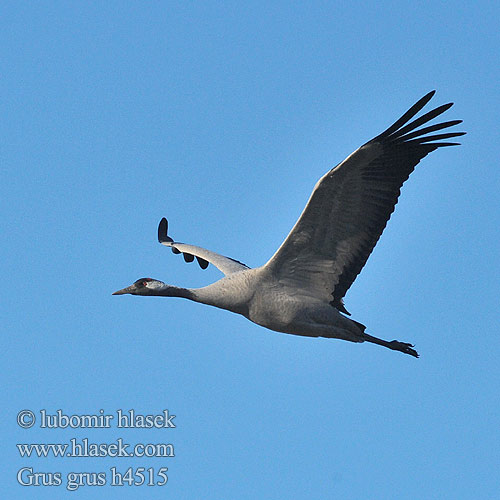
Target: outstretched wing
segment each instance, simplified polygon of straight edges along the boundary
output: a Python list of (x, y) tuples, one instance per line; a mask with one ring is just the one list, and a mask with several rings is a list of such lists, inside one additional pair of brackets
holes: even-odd
[(172, 238), (168, 236), (168, 221), (164, 217), (160, 222), (158, 229), (158, 239), (161, 244), (171, 248), (173, 253), (178, 254), (183, 254), (185, 262), (193, 262), (195, 258), (202, 269), (206, 269), (210, 263), (216, 267), (226, 275), (250, 268), (239, 261), (221, 255), (203, 248), (178, 242), (174, 242)]
[(457, 143), (440, 141), (465, 134), (461, 132), (453, 132), (431, 135), (427, 134), (459, 124), (461, 120), (447, 121), (415, 130), (450, 108), (453, 103), (443, 105), (408, 123), (428, 102), (436, 91), (432, 91), (422, 98), (389, 128), (354, 152), (345, 160), (327, 173), (318, 181), (303, 212), (292, 230), (281, 246), (265, 266), (283, 284), (315, 297), (328, 301), (339, 310), (348, 314), (343, 305), (342, 299), (365, 264), (393, 212), (399, 196), (401, 187), (422, 158), (439, 147), (457, 145)]

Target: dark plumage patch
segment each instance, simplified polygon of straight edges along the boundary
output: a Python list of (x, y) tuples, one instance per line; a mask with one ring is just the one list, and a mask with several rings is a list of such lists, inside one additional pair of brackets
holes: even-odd
[(366, 328), (366, 326), (361, 323), (354, 320), (350, 320), (352, 321), (360, 328), (362, 332), (365, 332)]
[(160, 243), (167, 242), (173, 242), (173, 239), (168, 236), (168, 222), (166, 218), (162, 218), (159, 224), (158, 229), (158, 240)]
[(336, 308), (341, 312), (349, 316), (351, 316), (351, 313), (348, 312), (345, 307), (344, 303), (342, 299), (341, 299), (338, 301), (332, 300), (329, 304)]
[(199, 265), (202, 269), (206, 269), (209, 265), (209, 262), (206, 260), (202, 258), (197, 256), (196, 258)]
[(229, 257), (225, 257), (227, 258), (249, 269), (251, 269), (247, 265), (235, 259)]
[(194, 261), (194, 256), (191, 254), (187, 253), (183, 253), (183, 257), (186, 263), (189, 263)]
[(143, 278), (136, 280), (133, 284), (140, 288), (141, 288), (145, 286), (144, 283), (153, 281), (153, 279), (149, 278)]

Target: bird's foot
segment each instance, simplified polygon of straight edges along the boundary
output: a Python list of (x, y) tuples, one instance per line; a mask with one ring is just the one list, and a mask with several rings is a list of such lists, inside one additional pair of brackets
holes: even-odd
[(415, 347), (411, 344), (402, 342), (396, 340), (388, 341), (374, 337), (366, 333), (363, 333), (362, 340), (386, 347), (395, 350), (411, 355), (417, 358), (419, 357), (418, 353), (412, 348)]
[(413, 349), (414, 345), (410, 344), (411, 343), (406, 343), (395, 340), (388, 342), (388, 346), (390, 349), (399, 351), (413, 356), (417, 358), (419, 357), (419, 355), (416, 350)]

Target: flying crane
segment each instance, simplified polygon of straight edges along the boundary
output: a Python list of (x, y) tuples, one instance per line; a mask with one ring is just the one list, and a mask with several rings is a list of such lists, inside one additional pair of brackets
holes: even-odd
[(254, 323), (275, 331), (303, 336), (334, 338), (357, 342), (369, 342), (418, 357), (413, 345), (395, 340), (387, 341), (367, 334), (365, 325), (350, 319), (342, 299), (362, 269), (383, 231), (397, 203), (401, 187), (422, 158), (438, 148), (459, 145), (446, 140), (466, 134), (462, 132), (432, 133), (460, 124), (461, 120), (447, 121), (419, 128), (448, 110), (454, 103), (444, 104), (411, 121), (435, 95), (433, 90), (423, 97), (386, 130), (356, 150), (342, 162), (328, 172), (318, 181), (306, 206), (290, 233), (279, 248), (266, 264), (257, 268), (251, 268), (238, 261), (199, 247), (174, 241), (168, 234), (168, 224), (165, 218), (161, 220), (158, 230), (158, 240), (177, 254), (182, 254), (186, 262), (197, 261), (203, 270), (211, 263), (226, 276), (206, 287), (192, 289), (168, 285), (156, 279), (143, 278), (112, 295), (128, 294), (150, 296), (181, 297), (241, 314)]

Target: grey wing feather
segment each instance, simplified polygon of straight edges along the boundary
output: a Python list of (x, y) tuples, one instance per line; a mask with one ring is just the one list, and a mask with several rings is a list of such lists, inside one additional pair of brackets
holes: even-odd
[(429, 136), (422, 135), (458, 124), (461, 120), (445, 122), (415, 130), (419, 126), (431, 120), (450, 108), (452, 104), (443, 105), (408, 123), (427, 103), (434, 94), (434, 90), (422, 98), (388, 129), (358, 149), (345, 160), (327, 173), (318, 181), (303, 212), (292, 230), (281, 246), (265, 266), (285, 285), (306, 294), (328, 301), (339, 310), (346, 313), (342, 299), (365, 264), (393, 212), (399, 196), (401, 187), (422, 158), (439, 147), (458, 145), (450, 142), (431, 142), (463, 135), (463, 131)]
[(182, 254), (185, 262), (193, 262), (195, 257), (199, 265), (202, 269), (206, 269), (210, 263), (216, 267), (226, 275), (248, 269), (250, 268), (242, 263), (231, 258), (227, 257), (221, 255), (203, 248), (192, 245), (176, 242), (168, 235), (168, 222), (164, 217), (160, 222), (158, 229), (158, 241), (162, 244), (172, 249), (173, 253)]

